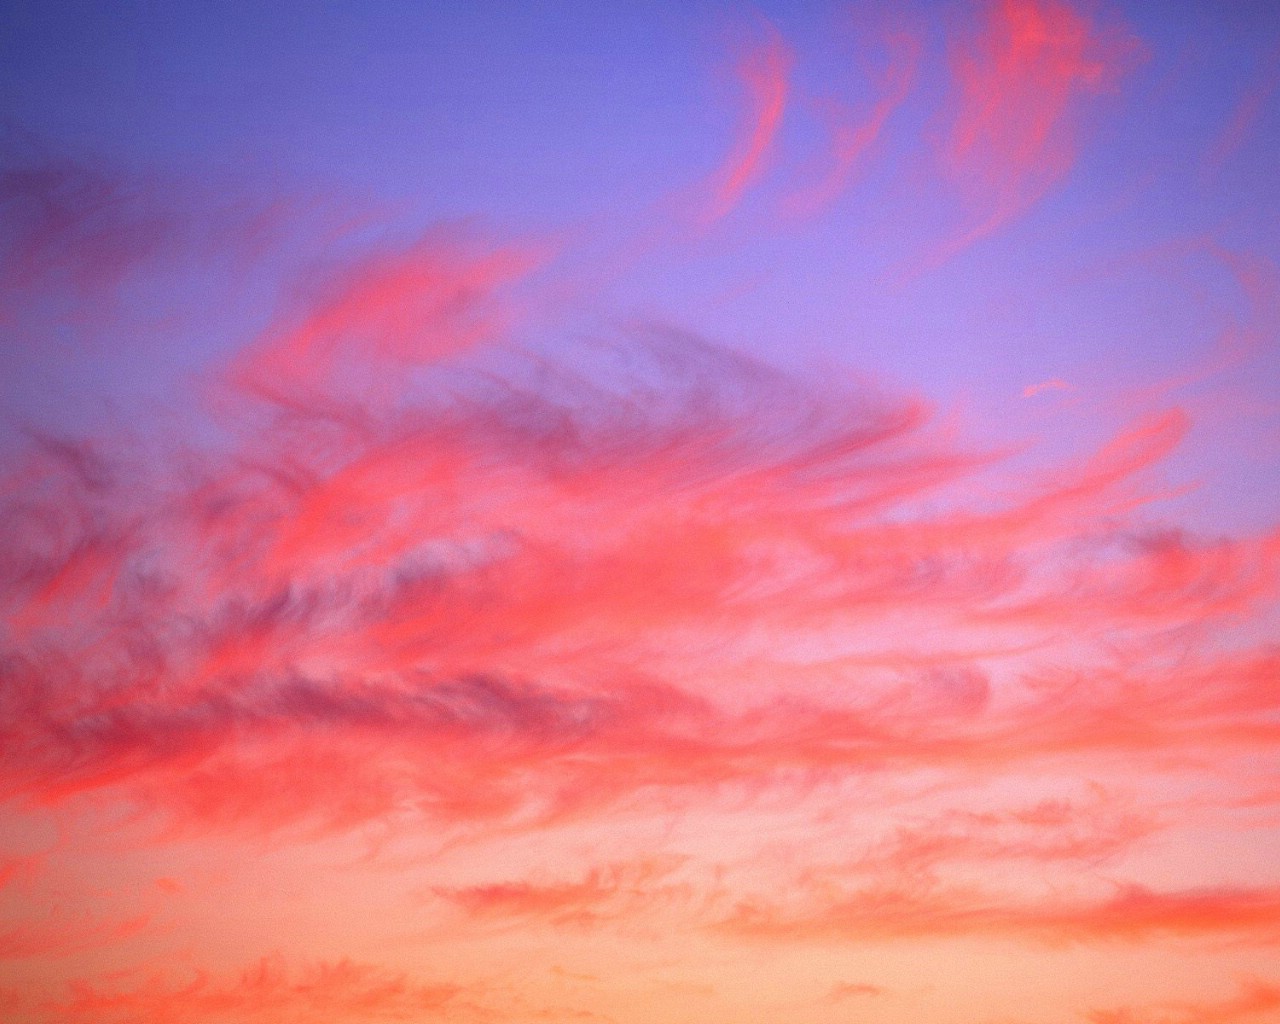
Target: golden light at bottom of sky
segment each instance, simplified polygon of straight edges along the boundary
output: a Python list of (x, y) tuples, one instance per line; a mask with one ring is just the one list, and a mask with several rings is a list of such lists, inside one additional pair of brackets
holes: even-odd
[(0, 4), (0, 580), (0, 1020), (17, 1024), (372, 1024), (378, 1022), (693, 1024), (1265, 1024), (1280, 1017), (1280, 176), (1280, 13), (1269, 4), (1088, 4), (1041, 0), (880, 4), (461, 5), (206, 6)]

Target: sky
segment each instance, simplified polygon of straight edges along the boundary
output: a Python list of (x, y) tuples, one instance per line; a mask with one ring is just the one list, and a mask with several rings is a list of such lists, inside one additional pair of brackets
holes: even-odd
[(619, 1024), (1267, 1024), (1280, 1018), (1280, 8), (1271, 2), (968, 0), (905, 3), (112, 3), (0, 0), (0, 1019), (17, 1024), (298, 1024), (604, 1022)]

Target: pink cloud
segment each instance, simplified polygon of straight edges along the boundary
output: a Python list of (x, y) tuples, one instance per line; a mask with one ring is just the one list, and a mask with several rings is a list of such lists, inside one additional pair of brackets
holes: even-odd
[(1085, 13), (1059, 0), (1002, 0), (987, 5), (981, 29), (953, 48), (951, 66), (956, 88), (956, 115), (943, 155), (944, 168), (961, 192), (969, 209), (963, 229), (941, 247), (932, 260), (943, 260), (1005, 226), (1060, 184), (1076, 162), (1079, 150), (1079, 114), (1083, 100), (1111, 88), (1136, 55), (1136, 43), (1126, 34), (1097, 24)]
[(906, 30), (899, 30), (887, 35), (888, 63), (875, 82), (877, 97), (868, 110), (852, 111), (833, 100), (823, 105), (824, 119), (831, 134), (829, 167), (818, 181), (793, 193), (783, 203), (783, 214), (792, 218), (812, 217), (838, 198), (848, 187), (879, 141), (889, 120), (911, 92), (922, 56), (923, 44), (919, 37)]
[[(1052, 443), (1036, 447), (1013, 424), (1028, 408), (1001, 383), (1011, 422), (981, 422), (841, 371), (783, 370), (694, 331), (650, 320), (561, 321), (572, 272), (541, 244), (370, 221), (331, 233), (319, 260), (278, 256), (270, 296), (227, 356), (172, 392), (180, 421), (16, 434), (0, 468), (0, 802), (25, 833), (0, 850), (0, 888), (16, 909), (0, 923), (0, 1012), (75, 1021), (654, 1019), (742, 1020), (732, 979), (750, 961), (761, 1007), (936, 1009), (949, 996), (910, 990), (893, 952), (1003, 944), (1031, 960), (1145, 953), (1218, 971), (1234, 956), (1268, 956), (1280, 941), (1280, 881), (1273, 864), (1280, 663), (1272, 638), (1280, 592), (1280, 528), (1195, 522), (1176, 499), (1206, 477), (1205, 422), (1234, 416), (1177, 380), (1114, 402), (1107, 419), (1060, 416)], [(1062, 184), (1079, 158), (1085, 103), (1115, 82), (1135, 47), (1101, 20), (1063, 3), (1005, 0), (950, 49), (955, 99), (942, 161), (967, 208), (945, 256), (1008, 225)], [(0, 185), (7, 255), (0, 295), (21, 318), (61, 302), (112, 325), (122, 289), (176, 260), (223, 266), (256, 249), (255, 218), (72, 166), (41, 162)], [(792, 90), (792, 52), (773, 28), (738, 68), (749, 110), (707, 204), (706, 225), (739, 210), (776, 156)], [(827, 173), (790, 196), (805, 215), (827, 209), (867, 163), (924, 75), (924, 36), (900, 35), (865, 110), (834, 114)], [(1234, 307), (1213, 374), (1260, 356), (1279, 308), (1269, 259), (1197, 242), (1227, 269)], [(1231, 1022), (1271, 1013), (1274, 993), (1261, 981), (1222, 1001), (1091, 1009), (1095, 1024)], [(1025, 397), (1071, 388), (1028, 361)], [(284, 237), (288, 204), (261, 203), (263, 237)], [(285, 955), (226, 970), (247, 939)], [(808, 952), (812, 945), (841, 946), (836, 970)], [(53, 821), (60, 832), (56, 856), (35, 855)], [(560, 1007), (551, 995), (574, 986), (590, 998)]]
[(1280, 86), (1280, 48), (1275, 48), (1263, 58), (1262, 66), (1241, 94), (1229, 118), (1205, 155), (1203, 166), (1204, 173), (1211, 176), (1219, 173), (1237, 152), (1246, 145), (1258, 122), (1274, 99)]
[(775, 28), (765, 22), (765, 40), (748, 50), (737, 65), (736, 73), (746, 93), (747, 112), (741, 134), (725, 164), (713, 176), (714, 194), (709, 207), (701, 217), (705, 226), (721, 220), (737, 207), (748, 189), (762, 174), (775, 141), (787, 103), (789, 74), (793, 60), (792, 54)]

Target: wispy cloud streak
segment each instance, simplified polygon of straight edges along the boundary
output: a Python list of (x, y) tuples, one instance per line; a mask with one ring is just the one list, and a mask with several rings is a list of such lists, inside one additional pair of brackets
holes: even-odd
[(1004, 0), (989, 5), (983, 30), (953, 48), (950, 61), (956, 89), (956, 118), (942, 154), (944, 167), (970, 206), (966, 224), (934, 257), (942, 260), (998, 230), (1037, 202), (1065, 178), (1078, 156), (1080, 104), (1084, 99), (1111, 88), (1137, 53), (1135, 42), (1116, 30), (1099, 26), (1088, 14), (1064, 3), (1029, 0)]
[(724, 218), (740, 203), (747, 190), (763, 172), (780, 127), (787, 102), (792, 55), (778, 31), (767, 22), (763, 22), (765, 39), (746, 52), (737, 64), (736, 74), (746, 94), (747, 108), (741, 133), (726, 163), (713, 176), (713, 196), (701, 219), (706, 227)]
[[(14, 395), (56, 361), (88, 392), (131, 394), (141, 365), (167, 397), (108, 416), (20, 395), (0, 438), (0, 1011), (22, 1023), (453, 1020), (797, 1020), (875, 1009), (888, 1020), (1021, 1019), (1043, 1007), (1096, 1024), (1193, 1024), (1267, 1019), (1277, 1007), (1262, 970), (1280, 944), (1280, 797), (1274, 780), (1280, 741), (1280, 525), (1267, 472), (1277, 453), (1269, 378), (1278, 306), (1273, 252), (1183, 230), (1138, 270), (1160, 293), (1138, 301), (1098, 253), (1135, 248), (1108, 235), (1080, 248), (1089, 274), (1019, 277), (982, 245), (1081, 171), (1091, 101), (1119, 83), (1139, 46), (1102, 10), (1031, 0), (949, 10), (936, 33), (895, 34), (862, 109), (834, 112), (826, 134), (790, 111), (824, 60), (768, 24), (737, 70), (747, 109), (730, 155), (700, 190), (700, 234), (677, 212), (597, 290), (582, 266), (613, 244), (606, 231), (583, 251), (475, 222), (432, 224), (437, 206), (261, 196), (53, 157), (33, 143), (0, 169), (0, 300)], [(877, 290), (874, 269), (935, 243), (928, 268), (967, 248), (965, 266)], [(1104, 1001), (1078, 979), (1138, 962), (1188, 974), (1179, 991), (1135, 971)], [(768, 171), (787, 218), (742, 218)], [(988, 952), (1040, 980), (990, 983)], [(827, 161), (813, 177), (790, 173), (795, 145)], [(885, 372), (854, 375), (849, 351), (862, 344)], [(987, 351), (1017, 352), (1008, 365), (959, 369)], [(747, 257), (736, 251), (749, 229), (772, 232)], [(856, 179), (877, 191), (842, 204)], [(1133, 233), (1149, 212), (1118, 212)], [(792, 338), (792, 323), (831, 337)]]

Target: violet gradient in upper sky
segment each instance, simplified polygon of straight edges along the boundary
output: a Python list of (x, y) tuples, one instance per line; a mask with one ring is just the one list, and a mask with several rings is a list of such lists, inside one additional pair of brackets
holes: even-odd
[(1268, 4), (1000, 2), (924, 4), (0, 4), (0, 1019), (18, 1024), (448, 1021), (1244, 1024), (1280, 1020), (1280, 234), (1280, 7)]

